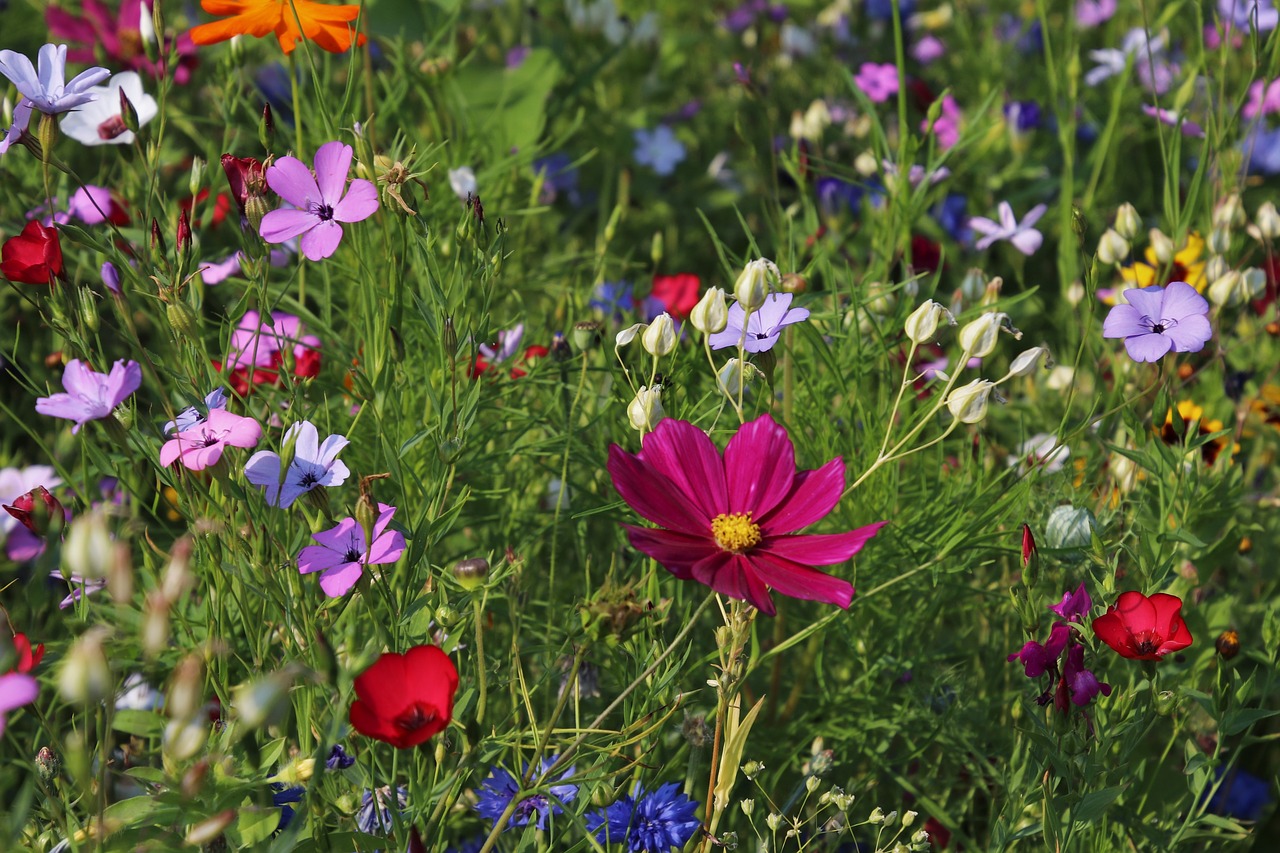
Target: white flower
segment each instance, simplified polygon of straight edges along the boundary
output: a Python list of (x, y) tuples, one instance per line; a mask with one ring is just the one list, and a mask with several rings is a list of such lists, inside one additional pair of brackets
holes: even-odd
[(1026, 469), (1039, 467), (1046, 473), (1054, 473), (1061, 470), (1071, 451), (1064, 445), (1059, 444), (1055, 436), (1042, 432), (1026, 440), (1020, 445), (1018, 453), (1007, 457), (1007, 466), (1013, 467), (1022, 463)]
[(451, 187), (460, 200), (466, 201), (468, 197), (477, 194), (477, 183), (475, 174), (471, 167), (463, 166), (456, 169), (448, 169), (448, 176)]
[(628, 406), (627, 411), (629, 421), (632, 427), (641, 432), (652, 431), (656, 425), (665, 415), (661, 401), (662, 386), (655, 385), (651, 388), (643, 385), (639, 388), (636, 396)]
[(114, 75), (105, 86), (96, 86), (89, 90), (96, 98), (75, 111), (64, 114), (60, 122), (63, 133), (87, 146), (133, 144), (136, 135), (126, 128), (119, 92), (124, 91), (136, 114), (138, 127), (145, 125), (158, 114), (158, 103), (143, 90), (141, 78), (136, 72), (129, 71)]

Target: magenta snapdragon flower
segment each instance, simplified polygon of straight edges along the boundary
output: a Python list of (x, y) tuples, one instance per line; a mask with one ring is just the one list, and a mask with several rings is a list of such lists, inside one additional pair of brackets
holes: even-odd
[(35, 408), (41, 414), (76, 421), (71, 432), (76, 433), (87, 421), (109, 417), (113, 410), (141, 386), (141, 368), (135, 361), (116, 360), (109, 374), (96, 373), (77, 359), (66, 364), (62, 382), (67, 393), (60, 393), (38, 399)]
[(1128, 304), (1118, 304), (1113, 307), (1104, 321), (1103, 338), (1123, 338), (1129, 357), (1138, 362), (1155, 362), (1170, 352), (1199, 352), (1213, 335), (1208, 318), (1209, 304), (1189, 283), (1176, 281), (1165, 287), (1156, 285), (1123, 291)]
[(334, 528), (314, 534), (312, 538), (320, 544), (304, 547), (298, 556), (299, 573), (306, 574), (321, 571), (320, 586), (327, 595), (335, 598), (344, 595), (358, 582), (366, 565), (395, 563), (405, 551), (405, 540), (400, 532), (387, 529), (396, 511), (395, 507), (379, 503), (379, 514), (373, 529), (373, 543), (369, 545), (362, 527), (353, 517), (347, 517)]
[(299, 159), (287, 156), (278, 159), (266, 170), (266, 180), (271, 189), (292, 206), (268, 212), (261, 221), (260, 234), (267, 243), (282, 243), (301, 236), (300, 249), (309, 260), (316, 261), (329, 257), (335, 252), (343, 236), (342, 223), (354, 223), (372, 216), (379, 208), (376, 188), (369, 180), (355, 179), (346, 187), (354, 149), (339, 141), (332, 141), (321, 146), (316, 152), (314, 173)]
[(203, 470), (217, 463), (226, 447), (250, 448), (257, 444), (262, 434), (262, 428), (253, 418), (238, 416), (219, 407), (210, 410), (207, 418), (165, 443), (160, 452), (160, 463), (166, 467), (180, 459), (185, 467), (194, 471)]

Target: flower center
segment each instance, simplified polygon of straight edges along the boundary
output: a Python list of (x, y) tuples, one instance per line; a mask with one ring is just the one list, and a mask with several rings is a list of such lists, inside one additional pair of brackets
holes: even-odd
[(326, 204), (321, 204), (317, 203), (312, 205), (312, 210), (313, 214), (323, 221), (328, 221), (333, 219), (334, 215), (334, 210), (332, 205)]
[(751, 520), (751, 513), (718, 514), (712, 521), (712, 532), (717, 544), (724, 550), (735, 553), (741, 553), (758, 544), (762, 538), (760, 527)]
[(414, 732), (435, 721), (437, 715), (435, 709), (425, 707), (421, 704), (415, 704), (395, 718), (393, 722), (396, 728), (407, 733)]
[(1145, 631), (1135, 634), (1133, 638), (1136, 652), (1140, 655), (1148, 655), (1156, 653), (1160, 646), (1161, 637), (1156, 636), (1152, 631)]
[(116, 138), (128, 130), (121, 116), (117, 115), (109, 118), (102, 122), (98, 128), (98, 135), (101, 140), (111, 140)]

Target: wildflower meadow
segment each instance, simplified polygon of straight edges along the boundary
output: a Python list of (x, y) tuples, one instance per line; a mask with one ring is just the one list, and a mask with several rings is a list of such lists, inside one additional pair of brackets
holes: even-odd
[(1280, 850), (1280, 195), (1280, 8), (1271, 0), (794, 0), (0, 0), (0, 850), (549, 853)]

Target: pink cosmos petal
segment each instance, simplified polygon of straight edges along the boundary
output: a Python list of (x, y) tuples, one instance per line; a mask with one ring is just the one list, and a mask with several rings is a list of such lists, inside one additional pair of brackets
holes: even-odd
[(1029, 256), (1035, 253), (1041, 246), (1043, 239), (1041, 232), (1033, 229), (1019, 231), (1010, 238), (1010, 242), (1023, 254)]
[(759, 577), (777, 592), (793, 598), (831, 603), (846, 610), (850, 606), (854, 592), (852, 584), (845, 580), (816, 570), (781, 556), (764, 551), (757, 550), (752, 553), (751, 560)]
[(303, 210), (288, 208), (281, 208), (269, 212), (264, 216), (260, 224), (259, 233), (263, 240), (269, 243), (282, 243), (304, 234), (316, 226), (320, 221), (316, 216)]
[(790, 492), (796, 473), (794, 449), (785, 429), (777, 423), (767, 413), (741, 427), (728, 444), (724, 453), (724, 461), (729, 501), (729, 513), (752, 513), (754, 517), (763, 517), (771, 510)]
[(1161, 318), (1172, 318), (1181, 321), (1190, 315), (1204, 315), (1208, 313), (1209, 307), (1207, 300), (1196, 291), (1194, 287), (1184, 282), (1176, 281), (1170, 283), (1164, 290), (1161, 300), (1159, 312)]
[(696, 536), (707, 536), (709, 523), (702, 521), (703, 514), (667, 479), (617, 445), (611, 445), (606, 469), (612, 477), (615, 488), (626, 502), (645, 519), (666, 528)]
[(1145, 315), (1153, 321), (1159, 319), (1162, 314), (1162, 306), (1164, 298), (1164, 288), (1157, 285), (1152, 285), (1144, 288), (1131, 288), (1124, 291), (1124, 299), (1141, 315)]
[(839, 501), (845, 482), (845, 468), (842, 458), (836, 457), (817, 470), (798, 472), (794, 480), (791, 492), (769, 513), (757, 520), (766, 536), (775, 536), (794, 532), (812, 524), (828, 515)]
[(341, 200), (354, 152), (351, 147), (339, 141), (331, 141), (321, 146), (316, 152), (314, 160), (315, 178), (321, 201), (333, 207)]
[(752, 552), (753, 556), (761, 552), (767, 552), (808, 566), (828, 565), (843, 562), (858, 552), (887, 522), (878, 522), (850, 532), (837, 534), (795, 535), (766, 538)]
[(709, 537), (692, 536), (667, 530), (624, 525), (632, 546), (651, 557), (676, 577), (687, 580), (692, 578), (691, 569), (692, 565), (715, 554), (722, 553)]
[(670, 480), (681, 495), (686, 495), (699, 511), (697, 519), (709, 531), (711, 520), (725, 512), (729, 505), (723, 464), (719, 452), (708, 436), (700, 429), (688, 422), (666, 418), (659, 422), (655, 430), (643, 437), (640, 458)]
[(321, 221), (303, 235), (300, 244), (301, 253), (310, 260), (317, 261), (327, 258), (333, 255), (341, 241), (343, 234), (343, 229), (335, 220)]
[(1173, 346), (1173, 339), (1164, 334), (1153, 333), (1144, 335), (1125, 337), (1124, 344), (1129, 355), (1134, 361), (1143, 362), (1153, 362), (1158, 360), (1168, 353)]
[(1212, 335), (1212, 328), (1207, 317), (1198, 314), (1186, 317), (1173, 326), (1165, 330), (1164, 335), (1172, 341), (1174, 352), (1200, 352)]
[(376, 188), (369, 180), (357, 179), (351, 182), (350, 187), (345, 197), (334, 206), (333, 215), (337, 221), (350, 223), (361, 221), (373, 215), (379, 208)]
[(359, 580), (362, 574), (363, 568), (360, 563), (346, 563), (330, 569), (322, 574), (319, 581), (322, 590), (331, 598), (337, 598), (346, 594)]
[(749, 602), (766, 615), (774, 615), (776, 610), (765, 585), (756, 574), (750, 562), (741, 555), (720, 551), (703, 559), (692, 566), (691, 572), (694, 579), (721, 594)]
[(309, 211), (312, 203), (321, 201), (321, 193), (311, 172), (303, 162), (293, 157), (286, 156), (275, 161), (267, 170), (265, 176), (269, 187), (283, 199), (304, 212)]

